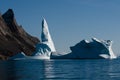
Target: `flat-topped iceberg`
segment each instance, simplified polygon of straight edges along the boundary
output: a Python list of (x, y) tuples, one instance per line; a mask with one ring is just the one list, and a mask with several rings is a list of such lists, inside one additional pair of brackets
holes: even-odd
[(112, 41), (110, 40), (99, 40), (95, 38), (92, 38), (92, 41), (83, 40), (78, 43), (74, 46), (70, 47), (71, 51), (72, 52), (65, 55), (59, 56), (52, 54), (51, 58), (58, 59), (59, 58), (60, 59), (64, 58), (65, 59), (101, 59), (99, 58), (112, 59), (117, 58), (113, 52), (112, 49)]

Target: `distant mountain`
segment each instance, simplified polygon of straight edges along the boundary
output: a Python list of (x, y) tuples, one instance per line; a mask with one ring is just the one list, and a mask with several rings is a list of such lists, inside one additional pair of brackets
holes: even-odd
[(1, 13), (0, 16), (0, 59), (7, 59), (9, 57), (21, 52), (23, 52), (27, 55), (31, 55), (34, 51), (35, 49), (35, 45), (39, 42), (41, 41), (37, 38), (32, 36), (25, 31), (22, 27), (23, 26), (18, 25), (14, 16), (14, 13), (12, 9), (8, 9), (8, 11), (2, 15)]

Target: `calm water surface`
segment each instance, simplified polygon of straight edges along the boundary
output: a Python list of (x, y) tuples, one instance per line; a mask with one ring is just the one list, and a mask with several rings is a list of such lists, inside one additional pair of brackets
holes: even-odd
[(97, 59), (97, 60), (64, 60), (60, 59), (62, 60), (27, 60), (5, 61), (0, 61), (0, 80), (120, 80), (120, 59), (112, 60)]

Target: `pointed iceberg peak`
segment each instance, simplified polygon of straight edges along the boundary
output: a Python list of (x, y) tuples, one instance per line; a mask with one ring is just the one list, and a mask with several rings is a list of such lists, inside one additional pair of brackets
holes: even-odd
[(48, 25), (45, 19), (46, 18), (43, 18), (42, 23), (42, 29), (46, 28), (44, 29), (48, 30)]
[(43, 18), (42, 23), (42, 29), (41, 38), (42, 42), (44, 42), (48, 41), (49, 37), (51, 37), (49, 31), (47, 23), (45, 19), (46, 18)]
[(56, 52), (53, 41), (50, 34), (48, 27), (48, 25), (45, 19), (46, 18), (43, 18), (42, 23), (42, 30), (41, 37), (42, 43), (43, 43), (47, 44), (50, 48), (52, 52)]

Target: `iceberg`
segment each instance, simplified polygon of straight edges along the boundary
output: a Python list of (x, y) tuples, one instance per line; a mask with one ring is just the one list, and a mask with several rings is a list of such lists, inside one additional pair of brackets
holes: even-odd
[(92, 38), (92, 41), (84, 40), (81, 41), (74, 46), (70, 47), (71, 51), (72, 52), (64, 55), (56, 55), (52, 54), (51, 58), (56, 59), (103, 59), (101, 58), (106, 59), (113, 59), (117, 58), (115, 54), (113, 53), (112, 48), (112, 43), (114, 43), (110, 40), (99, 40), (96, 38)]
[(7, 59), (10, 60), (18, 60), (25, 59), (27, 56), (22, 52), (20, 53), (19, 53)]
[(28, 56), (23, 53), (20, 53), (10, 58), (10, 61), (12, 59), (13, 60), (25, 58), (26, 59), (50, 59), (51, 52), (52, 53), (56, 52), (56, 50), (52, 39), (50, 34), (46, 20), (43, 18), (42, 23), (42, 27), (41, 40), (42, 42), (36, 44), (35, 50), (32, 55), (33, 56)]
[(32, 56), (27, 56), (24, 54), (23, 53), (16, 55), (10, 59), (15, 59), (15, 58), (19, 59), (19, 57), (25, 58), (28, 59), (114, 59), (118, 57), (114, 54), (114, 53), (112, 49), (112, 45), (113, 41), (109, 40), (99, 40), (96, 38), (92, 38), (92, 40), (91, 41), (85, 40), (83, 40), (78, 43), (74, 46), (70, 47), (71, 52), (69, 53), (60, 53), (56, 52), (56, 50), (52, 39), (48, 28), (48, 25), (45, 19), (43, 17), (42, 24), (41, 40), (41, 42), (36, 44), (36, 48), (34, 49), (37, 49), (33, 52)]
[(42, 29), (41, 38), (42, 42), (37, 44), (36, 47), (36, 49), (32, 56), (33, 58), (40, 59), (50, 59), (50, 56), (52, 52), (56, 52), (56, 50), (52, 39), (49, 31), (47, 23), (45, 19), (43, 19), (42, 22)]
[(51, 50), (51, 52), (56, 52), (56, 50), (52, 39), (50, 34), (46, 20), (43, 18), (42, 25), (42, 32), (41, 37), (42, 43), (48, 45)]

